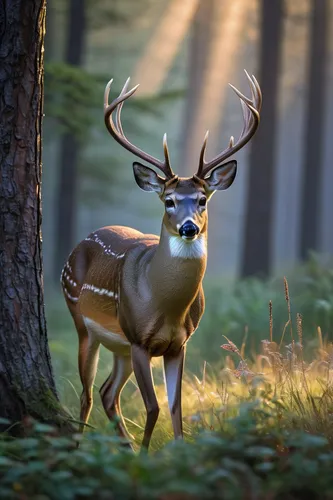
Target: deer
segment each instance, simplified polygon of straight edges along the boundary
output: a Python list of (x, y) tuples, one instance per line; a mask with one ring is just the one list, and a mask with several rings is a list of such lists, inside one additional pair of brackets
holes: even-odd
[(152, 357), (162, 357), (167, 396), (175, 440), (183, 438), (181, 392), (186, 344), (197, 328), (205, 310), (205, 301), (202, 283), (207, 264), (208, 203), (214, 192), (228, 189), (236, 178), (237, 160), (225, 161), (247, 144), (258, 129), (262, 99), (261, 89), (256, 79), (245, 71), (252, 97), (245, 97), (234, 85), (229, 84), (239, 98), (243, 113), (243, 129), (237, 142), (231, 137), (228, 146), (210, 161), (206, 161), (207, 131), (201, 148), (197, 172), (191, 177), (178, 177), (171, 168), (166, 133), (163, 138), (164, 161), (160, 160), (143, 151), (128, 140), (122, 128), (121, 115), (123, 105), (136, 91), (139, 85), (128, 90), (129, 78), (118, 96), (109, 104), (109, 96), (112, 80), (106, 86), (104, 96), (104, 121), (109, 134), (124, 148), (154, 168), (149, 167), (137, 161), (132, 164), (135, 182), (144, 192), (156, 192), (164, 207), (160, 236), (142, 233), (130, 227), (116, 226), (103, 227), (91, 233), (74, 248), (62, 270), (61, 281), (64, 296), (78, 334), (78, 365), (82, 388), (80, 403), (80, 433), (87, 424), (93, 403), (93, 389), (101, 345), (113, 353), (113, 365), (111, 373), (99, 390), (105, 412), (123, 442), (133, 449), (120, 406), (120, 394), (133, 371), (143, 400), (146, 414), (141, 450), (148, 450), (152, 434), (159, 415), (159, 406), (155, 392), (151, 366)]

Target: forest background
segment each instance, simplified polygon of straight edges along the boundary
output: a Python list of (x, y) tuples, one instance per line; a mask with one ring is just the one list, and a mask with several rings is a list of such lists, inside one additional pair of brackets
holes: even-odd
[[(42, 88), (44, 1), (0, 3), (2, 62), (1, 192), (2, 237), (1, 246), (0, 383), (1, 395), (0, 494), (7, 498), (110, 498), (110, 491), (125, 498), (283, 498), (331, 498), (333, 386), (333, 276), (332, 185), (333, 73), (333, 0), (187, 0), (133, 1), (49, 0), (47, 7), (47, 34), (45, 52), (45, 84)], [(105, 83), (113, 76), (115, 96), (129, 74), (141, 90), (124, 106), (123, 123), (130, 140), (158, 157), (161, 153), (163, 132), (167, 132), (173, 168), (180, 175), (190, 175), (195, 171), (204, 134), (210, 128), (208, 155), (215, 155), (242, 126), (239, 102), (227, 85), (229, 81), (247, 94), (243, 67), (258, 78), (264, 97), (260, 128), (253, 141), (236, 156), (239, 164), (236, 182), (226, 193), (217, 193), (210, 202), (209, 264), (205, 281), (206, 311), (199, 328), (189, 343), (183, 389), (185, 443), (165, 445), (172, 437), (160, 360), (153, 360), (155, 382), (161, 411), (152, 446), (153, 458), (122, 452), (95, 390), (95, 404), (85, 436), (62, 437), (77, 424), (81, 386), (77, 366), (77, 337), (60, 290), (60, 272), (73, 246), (95, 228), (111, 224), (129, 225), (145, 232), (159, 233), (163, 208), (156, 197), (143, 194), (134, 182), (131, 165), (133, 158), (108, 136), (103, 123), (102, 105)], [(142, 436), (145, 411), (134, 376), (123, 391), (123, 411), (136, 448)], [(40, 89), (45, 91), (43, 143), (43, 243), (44, 277), (41, 268), (39, 231), (40, 217)], [(112, 369), (111, 355), (103, 349), (95, 386), (99, 388)], [(27, 414), (60, 427), (60, 434), (48, 425), (33, 422)], [(48, 337), (44, 321), (44, 284)], [(82, 444), (73, 452), (73, 439)], [(55, 374), (53, 379), (48, 344)], [(25, 438), (12, 439), (14, 433)]]
[[(237, 154), (238, 166), (237, 180), (229, 191), (215, 195), (210, 203), (208, 271), (205, 281), (207, 309), (204, 319), (190, 346), (187, 366), (198, 371), (204, 362), (218, 360), (222, 333), (240, 343), (246, 331), (251, 348), (258, 346), (268, 322), (268, 300), (272, 299), (275, 307), (277, 331), (284, 322), (283, 274), (294, 284), (291, 290), (296, 309), (301, 310), (309, 336), (319, 324), (330, 339), (332, 307), (331, 283), (322, 285), (312, 274), (305, 279), (299, 266), (311, 255), (310, 268), (329, 262), (333, 251), (333, 232), (331, 228), (333, 170), (331, 166), (333, 117), (333, 57), (332, 2), (308, 0), (261, 2), (255, 0), (159, 1), (148, 0), (132, 1), (49, 0), (47, 17), (43, 175), (43, 243), (45, 292), (51, 345), (59, 371), (71, 380), (77, 378), (76, 355), (68, 355), (68, 344), (76, 351), (76, 335), (60, 291), (59, 278), (62, 267), (74, 245), (96, 228), (114, 224), (128, 225), (144, 232), (159, 234), (163, 209), (157, 197), (145, 195), (136, 187), (131, 168), (132, 156), (112, 140), (103, 124), (102, 105), (104, 85), (114, 77), (114, 96), (130, 74), (132, 85), (140, 83), (139, 91), (125, 106), (123, 114), (124, 128), (132, 141), (156, 156), (161, 156), (163, 132), (167, 132), (173, 168), (180, 175), (191, 175), (195, 170), (205, 130), (209, 129), (208, 157), (223, 149), (230, 136), (240, 133), (242, 117), (238, 100), (228, 86), (229, 81), (246, 93), (247, 86), (243, 68), (257, 76), (263, 90), (264, 100), (260, 129), (252, 144)], [(330, 280), (325, 268), (318, 271)]]

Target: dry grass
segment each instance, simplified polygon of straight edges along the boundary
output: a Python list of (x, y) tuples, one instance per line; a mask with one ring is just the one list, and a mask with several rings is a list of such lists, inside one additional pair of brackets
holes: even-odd
[[(285, 277), (284, 286), (287, 314), (287, 321), (279, 334), (274, 331), (273, 304), (269, 301), (267, 315), (268, 339), (261, 339), (261, 349), (247, 358), (247, 329), (240, 347), (226, 337), (221, 347), (221, 357), (224, 361), (221, 369), (202, 361), (201, 376), (194, 375), (187, 370), (183, 382), (183, 411), (185, 435), (187, 440), (192, 440), (201, 429), (226, 430), (230, 424), (230, 419), (239, 416), (240, 404), (258, 402), (270, 409), (274, 408), (275, 421), (267, 420), (267, 428), (298, 429), (308, 432), (322, 434), (333, 444), (332, 420), (333, 410), (333, 344), (324, 340), (320, 327), (317, 328), (317, 338), (304, 343), (302, 317), (298, 312), (295, 317), (295, 326), (293, 320), (288, 283)], [(64, 350), (52, 353), (57, 366), (61, 366), (61, 375), (57, 368), (58, 382), (62, 401), (74, 418), (78, 419), (79, 409), (79, 396), (81, 389), (76, 366), (76, 347), (72, 345), (70, 351), (71, 360), (64, 369), (63, 357), (68, 355), (68, 344)], [(133, 376), (125, 388), (122, 398), (123, 413), (126, 419), (128, 427), (138, 445), (141, 440), (145, 418), (145, 413), (141, 395)], [(152, 444), (153, 449), (157, 449), (172, 438), (172, 430), (162, 372), (162, 360), (158, 358), (153, 360), (153, 368), (157, 395), (161, 409)], [(104, 413), (97, 390), (110, 373), (112, 360), (109, 353), (102, 353), (94, 394), (94, 406), (90, 421), (92, 426), (107, 433), (113, 432)]]

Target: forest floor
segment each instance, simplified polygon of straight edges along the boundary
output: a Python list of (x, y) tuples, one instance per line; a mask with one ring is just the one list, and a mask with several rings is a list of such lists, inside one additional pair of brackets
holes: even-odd
[[(313, 260), (297, 274), (297, 279), (290, 278), (290, 287), (295, 293), (294, 303), (304, 315), (292, 313), (288, 282), (279, 279), (277, 288), (270, 282), (253, 281), (236, 285), (232, 292), (228, 291), (229, 303), (221, 308), (221, 326), (215, 308), (216, 291), (207, 289), (207, 319), (197, 337), (189, 342), (188, 359), (183, 384), (183, 403), (184, 441), (174, 442), (164, 386), (161, 359), (154, 360), (153, 367), (157, 395), (161, 410), (149, 454), (137, 454), (124, 449), (104, 413), (97, 390), (109, 374), (112, 366), (112, 356), (107, 351), (102, 351), (94, 394), (94, 407), (85, 436), (62, 437), (49, 426), (28, 422), (28, 438), (15, 440), (6, 437), (0, 441), (0, 498), (27, 499), (141, 499), (181, 500), (202, 499), (333, 499), (333, 347), (332, 343), (333, 305), (333, 272)], [(61, 402), (74, 420), (78, 420), (80, 387), (76, 364), (77, 344), (75, 331), (61, 302), (53, 301), (48, 313), (51, 351)], [(145, 418), (144, 408), (136, 382), (133, 376), (122, 394), (122, 409), (137, 452), (140, 446)], [(204, 351), (208, 341), (210, 351)], [(261, 310), (260, 302), (267, 302)], [(241, 334), (234, 333), (241, 328)]]
[[(150, 453), (138, 454), (123, 448), (111, 424), (107, 423), (100, 404), (96, 397), (94, 413), (84, 436), (63, 437), (49, 426), (32, 422), (27, 423), (28, 437), (16, 440), (0, 439), (0, 498), (47, 500), (95, 498), (100, 499), (158, 499), (162, 500), (247, 499), (331, 499), (333, 488), (333, 427), (332, 344), (325, 344), (318, 338), (318, 347), (310, 361), (303, 361), (302, 336), (287, 345), (264, 341), (263, 353), (257, 355), (254, 362), (247, 362), (235, 344), (226, 339), (222, 349), (229, 352), (224, 369), (215, 372), (205, 364), (201, 377), (187, 373), (183, 385), (183, 402), (185, 441), (172, 442), (171, 424), (163, 385), (158, 382), (156, 388), (161, 410)], [(134, 379), (124, 394), (123, 411), (137, 451), (142, 437), (144, 421), (143, 406)], [(79, 408), (79, 398), (77, 390), (69, 379), (65, 378), (61, 398), (66, 408), (75, 418)], [(154, 370), (159, 377), (160, 364)]]

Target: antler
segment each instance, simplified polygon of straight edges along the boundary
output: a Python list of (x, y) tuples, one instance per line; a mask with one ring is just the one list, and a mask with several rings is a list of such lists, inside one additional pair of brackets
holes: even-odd
[(238, 141), (234, 144), (234, 138), (232, 135), (229, 142), (229, 146), (209, 162), (205, 162), (205, 154), (208, 136), (208, 131), (206, 133), (200, 154), (199, 167), (196, 176), (203, 179), (208, 173), (212, 169), (221, 163), (243, 147), (252, 137), (255, 133), (258, 127), (260, 119), (260, 113), (262, 102), (262, 96), (260, 87), (256, 79), (252, 74), (252, 77), (244, 70), (250, 86), (252, 95), (252, 100), (245, 96), (237, 89), (233, 85), (229, 84), (241, 101), (244, 120), (244, 125)]
[[(170, 163), (166, 134), (164, 134), (163, 140), (164, 162), (159, 160), (135, 146), (127, 139), (123, 131), (121, 121), (121, 111), (125, 100), (132, 96), (140, 85), (137, 85), (127, 92), (127, 89), (130, 79), (128, 78), (119, 96), (109, 104), (109, 95), (111, 86), (113, 79), (110, 80), (106, 86), (104, 96), (104, 117), (106, 126), (109, 132), (115, 140), (130, 152), (161, 170), (168, 179), (175, 177), (175, 175), (171, 168)], [(116, 110), (115, 123), (113, 120), (112, 113)]]

